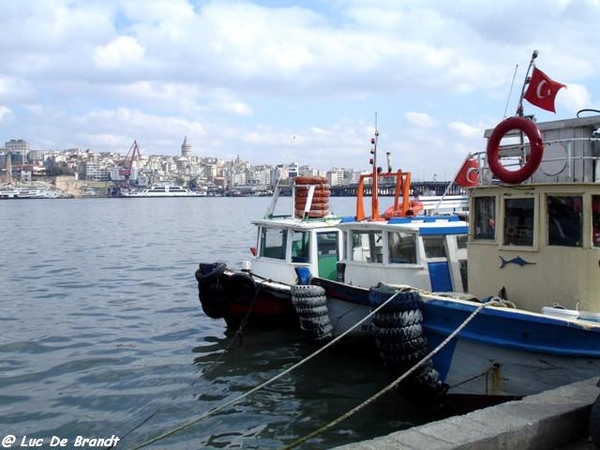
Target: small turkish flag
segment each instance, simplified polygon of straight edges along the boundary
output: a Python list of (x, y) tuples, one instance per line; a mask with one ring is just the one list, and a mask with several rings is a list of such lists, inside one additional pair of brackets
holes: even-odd
[(524, 98), (532, 104), (548, 111), (555, 112), (554, 100), (559, 90), (566, 86), (551, 79), (543, 72), (536, 67), (535, 66), (526, 92)]
[(478, 179), (478, 173), (479, 165), (477, 160), (469, 156), (464, 162), (461, 168), (455, 178), (454, 183), (462, 187), (468, 187), (477, 185)]

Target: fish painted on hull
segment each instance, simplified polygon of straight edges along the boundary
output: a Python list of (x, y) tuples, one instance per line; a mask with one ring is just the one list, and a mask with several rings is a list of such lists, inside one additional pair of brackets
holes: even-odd
[(519, 256), (513, 258), (509, 260), (507, 260), (501, 256), (500, 257), (501, 263), (500, 268), (504, 268), (506, 265), (510, 264), (514, 264), (518, 265), (522, 267), (526, 265), (533, 265), (537, 263), (533, 262), (530, 262), (525, 260)]

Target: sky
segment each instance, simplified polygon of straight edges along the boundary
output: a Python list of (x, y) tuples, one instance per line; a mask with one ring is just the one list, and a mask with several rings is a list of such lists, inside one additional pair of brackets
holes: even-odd
[(194, 156), (232, 160), (238, 156), (252, 165), (296, 163), (324, 170), (335, 168), (369, 170), (370, 140), (378, 129), (377, 164), (386, 167), (385, 153), (390, 152), (392, 168), (410, 171), (414, 180), (451, 180), (468, 154), (485, 150), (484, 131), (515, 113), (534, 49), (539, 52), (534, 64), (552, 79), (566, 85), (556, 96), (556, 114), (524, 102), (524, 114), (534, 114), (539, 122), (575, 117), (581, 109), (600, 109), (600, 59), (593, 54), (600, 46), (600, 0), (374, 0), (235, 0), (1, 0), (0, 5), (0, 145), (11, 139), (25, 139), (33, 149), (56, 150), (75, 148), (126, 154), (136, 139), (142, 155), (178, 155), (186, 135)]

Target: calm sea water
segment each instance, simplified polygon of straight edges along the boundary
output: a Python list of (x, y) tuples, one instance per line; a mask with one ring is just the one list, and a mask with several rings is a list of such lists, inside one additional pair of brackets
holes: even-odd
[[(342, 415), (387, 385), (391, 380), (375, 354), (342, 345), (325, 352), (260, 391), (188, 427), (184, 426), (275, 376), (316, 350), (298, 332), (287, 330), (245, 330), (240, 340), (226, 328), (224, 321), (207, 318), (200, 308), (194, 274), (199, 262), (223, 261), (238, 267), (255, 241), (255, 231), (249, 220), (263, 216), (269, 204), (269, 198), (204, 198), (196, 199), (104, 199), (0, 201), (1, 242), (0, 279), (0, 439), (13, 434), (17, 440), (13, 448), (18, 448), (23, 438), (43, 439), (43, 448), (48, 448), (53, 435), (68, 440), (71, 447), (77, 437), (100, 438), (121, 437), (117, 448), (134, 448), (165, 432), (181, 429), (147, 448), (198, 449), (279, 449)], [(321, 449), (382, 435), (428, 421), (428, 417), (405, 404), (394, 392), (328, 431), (300, 445), (301, 449)], [(334, 212), (350, 213), (351, 199), (332, 198)]]

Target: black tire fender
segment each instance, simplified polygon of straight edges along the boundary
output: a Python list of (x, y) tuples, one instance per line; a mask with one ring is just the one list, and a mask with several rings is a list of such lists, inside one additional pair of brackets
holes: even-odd
[(198, 268), (195, 273), (195, 277), (200, 284), (207, 284), (211, 283), (219, 278), (225, 271), (227, 267), (225, 263), (200, 263)]
[(256, 282), (254, 280), (251, 275), (241, 272), (236, 272), (228, 278), (226, 286), (226, 293), (231, 300), (244, 304), (250, 304), (254, 299), (256, 294), (257, 288)]

